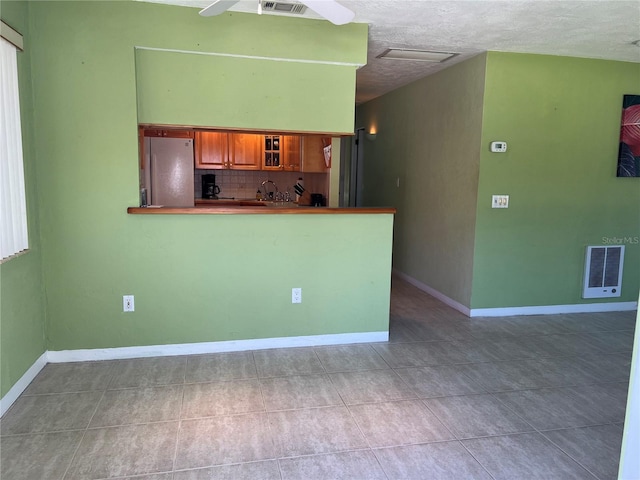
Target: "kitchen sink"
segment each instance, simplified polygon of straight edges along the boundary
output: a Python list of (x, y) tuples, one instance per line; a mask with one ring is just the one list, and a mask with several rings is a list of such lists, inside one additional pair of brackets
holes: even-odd
[(197, 199), (195, 202), (196, 207), (245, 207), (256, 207), (279, 208), (294, 208), (298, 206), (295, 202), (272, 201), (267, 201), (251, 199), (221, 199), (217, 200), (211, 199)]
[(275, 201), (263, 201), (262, 203), (266, 204), (267, 207), (272, 208), (294, 208), (298, 207), (298, 204), (293, 202)]
[(272, 208), (288, 208), (297, 207), (298, 203), (281, 201), (267, 200), (243, 199), (239, 199), (235, 202), (240, 202), (244, 206), (264, 206)]

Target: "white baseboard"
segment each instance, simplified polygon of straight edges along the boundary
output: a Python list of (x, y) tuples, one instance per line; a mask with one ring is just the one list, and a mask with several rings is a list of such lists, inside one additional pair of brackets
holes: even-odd
[(505, 316), (528, 315), (556, 314), (571, 313), (590, 313), (601, 312), (632, 311), (638, 309), (638, 302), (617, 302), (578, 304), (534, 306), (471, 309), (450, 298), (431, 287), (415, 279), (400, 271), (393, 269), (393, 274), (431, 295), (451, 307), (470, 317), (496, 317)]
[(350, 344), (388, 341), (389, 335), (387, 330), (378, 332), (369, 332), (288, 337), (212, 342), (127, 347), (55, 351), (48, 351), (48, 362), (55, 363), (106, 360), (160, 356), (168, 356), (202, 354), (280, 348)]
[(470, 308), (452, 299), (435, 289), (396, 269), (392, 269), (393, 274), (413, 285), (419, 289), (432, 296), (465, 315), (470, 316)]
[(518, 307), (490, 308), (472, 309), (470, 317), (493, 317), (523, 315), (564, 314), (565, 313), (588, 313), (605, 312), (628, 311), (636, 310), (638, 306), (638, 302), (617, 302), (613, 303), (570, 304), (564, 305), (530, 306)]
[(0, 418), (4, 415), (17, 399), (24, 391), (37, 375), (44, 367), (48, 363), (47, 358), (47, 351), (41, 355), (23, 375), (0, 400)]
[(96, 349), (66, 350), (62, 351), (48, 351), (42, 354), (0, 401), (0, 418), (5, 413), (23, 392), (47, 363), (58, 363), (82, 361), (91, 361), (149, 357), (156, 356), (170, 356), (215, 353), (278, 348), (314, 346), (323, 346), (361, 343), (384, 342), (389, 340), (389, 331), (368, 332), (273, 338), (180, 344), (127, 347)]

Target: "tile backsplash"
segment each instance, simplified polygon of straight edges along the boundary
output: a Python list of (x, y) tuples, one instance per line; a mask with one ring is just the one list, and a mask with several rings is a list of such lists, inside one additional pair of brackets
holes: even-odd
[(328, 174), (320, 173), (282, 172), (239, 170), (210, 170), (196, 169), (194, 177), (194, 190), (196, 198), (202, 198), (202, 175), (211, 174), (216, 175), (216, 183), (220, 189), (219, 198), (251, 199), (255, 198), (257, 190), (261, 187), (262, 181), (271, 180), (277, 185), (279, 191), (284, 192), (288, 189), (292, 197), (296, 197), (293, 186), (301, 176), (304, 180), (306, 189), (313, 193), (321, 193), (326, 197), (328, 193)]

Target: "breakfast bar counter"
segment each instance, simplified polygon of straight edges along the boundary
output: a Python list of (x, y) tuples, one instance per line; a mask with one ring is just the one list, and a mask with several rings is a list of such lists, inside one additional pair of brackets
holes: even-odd
[(157, 215), (227, 215), (258, 214), (262, 215), (277, 214), (301, 214), (306, 215), (311, 214), (315, 215), (366, 214), (395, 214), (397, 209), (389, 207), (369, 208), (354, 207), (346, 208), (324, 207), (296, 206), (246, 206), (221, 205), (217, 206), (175, 207), (128, 207), (127, 214)]

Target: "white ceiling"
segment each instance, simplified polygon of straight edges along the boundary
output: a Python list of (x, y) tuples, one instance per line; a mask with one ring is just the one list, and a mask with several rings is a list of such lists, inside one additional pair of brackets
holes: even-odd
[[(640, 39), (640, 0), (368, 0), (338, 0), (341, 4), (356, 12), (355, 22), (369, 24), (368, 63), (357, 72), (356, 103), (362, 103), (408, 83), (464, 60), (483, 51), (495, 51), (557, 55), (626, 61), (640, 63), (640, 46), (631, 43)], [(400, 60), (379, 59), (375, 57), (392, 47), (459, 53), (456, 57), (441, 64)], [(210, 4), (213, 0), (146, 0), (162, 3), (202, 8)], [(257, 0), (242, 0), (230, 10), (257, 13)], [(307, 9), (306, 18), (320, 18)]]

